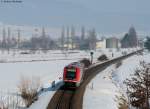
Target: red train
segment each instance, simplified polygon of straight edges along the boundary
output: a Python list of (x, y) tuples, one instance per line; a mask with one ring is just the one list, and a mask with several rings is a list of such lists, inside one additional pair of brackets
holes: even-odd
[(63, 78), (64, 84), (66, 87), (78, 87), (82, 81), (83, 79), (84, 66), (85, 65), (79, 62), (74, 62), (68, 65), (64, 68)]

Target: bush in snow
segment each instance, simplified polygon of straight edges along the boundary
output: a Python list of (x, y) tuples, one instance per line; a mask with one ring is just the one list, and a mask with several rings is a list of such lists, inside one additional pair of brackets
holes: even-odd
[(79, 61), (84, 64), (85, 67), (89, 67), (91, 64), (90, 60), (86, 58), (83, 59)]
[(38, 91), (40, 87), (40, 78), (36, 77), (29, 78), (25, 77), (22, 76), (20, 80), (20, 82), (18, 86), (19, 91), (21, 95), (21, 96), (23, 99), (25, 103), (26, 107), (29, 107), (34, 101), (38, 99)]
[(115, 66), (117, 68), (118, 68), (122, 65), (122, 61), (118, 61)]
[(108, 60), (108, 57), (104, 54), (100, 56), (99, 56), (97, 60), (100, 61), (104, 61)]
[(132, 79), (127, 79), (125, 82), (125, 83), (127, 86), (127, 92), (129, 100), (130, 105), (139, 109), (150, 109), (149, 103), (150, 93), (150, 64), (148, 64), (143, 61), (144, 62), (140, 62), (140, 68), (139, 68), (135, 70), (135, 74), (130, 78)]

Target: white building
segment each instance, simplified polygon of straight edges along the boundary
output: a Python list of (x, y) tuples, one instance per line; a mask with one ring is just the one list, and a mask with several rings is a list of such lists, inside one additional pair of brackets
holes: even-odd
[(105, 49), (106, 47), (106, 39), (100, 39), (102, 40), (98, 40), (96, 43), (96, 49)]

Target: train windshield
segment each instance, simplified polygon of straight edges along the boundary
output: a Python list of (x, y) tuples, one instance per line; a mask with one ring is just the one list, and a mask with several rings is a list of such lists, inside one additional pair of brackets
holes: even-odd
[(70, 79), (74, 79), (76, 76), (76, 69), (67, 69), (66, 78)]

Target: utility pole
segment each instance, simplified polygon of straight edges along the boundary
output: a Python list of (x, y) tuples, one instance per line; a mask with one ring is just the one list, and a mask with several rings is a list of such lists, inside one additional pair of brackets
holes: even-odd
[(93, 56), (94, 52), (91, 51), (90, 53), (91, 59), (91, 65), (93, 62)]

